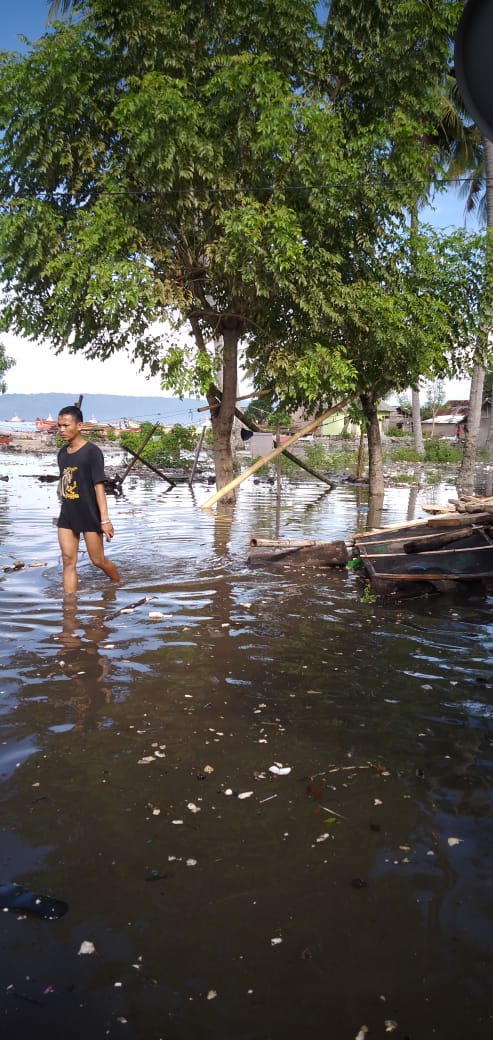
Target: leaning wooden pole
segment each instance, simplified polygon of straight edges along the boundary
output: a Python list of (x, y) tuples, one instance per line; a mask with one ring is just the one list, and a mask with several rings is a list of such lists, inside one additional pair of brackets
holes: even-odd
[(199, 441), (197, 445), (193, 464), (191, 472), (189, 479), (189, 486), (192, 486), (198, 463), (198, 461), (204, 441), (206, 430), (205, 424), (202, 429)]
[(199, 508), (208, 508), (224, 497), (230, 491), (237, 487), (246, 479), (271, 460), (279, 455), (303, 436), (309, 434), (329, 417), (354, 400), (354, 394), (329, 409), (320, 416), (312, 420), (287, 439), (284, 444), (277, 447), (259, 459), (217, 492), (210, 496), (201, 504)]
[[(282, 443), (282, 452), (286, 458), (317, 479), (326, 484), (332, 489), (334, 483), (316, 471), (295, 455), (285, 449), (286, 442)], [(266, 432), (261, 430), (256, 422), (248, 419), (239, 409), (235, 407), (234, 414), (245, 426), (253, 432)]]
[(132, 455), (135, 461), (139, 461), (143, 464), (172, 487), (176, 487), (176, 483), (159, 469), (152, 464), (141, 455), (138, 453), (127, 447), (125, 451)]
[[(147, 444), (160, 424), (158, 420), (148, 432), (142, 442), (139, 446), (138, 451), (141, 452)], [(120, 484), (125, 479), (132, 468), (139, 459), (138, 453), (135, 454), (128, 449), (123, 449), (134, 455), (134, 456), (130, 463), (126, 467), (121, 479)]]

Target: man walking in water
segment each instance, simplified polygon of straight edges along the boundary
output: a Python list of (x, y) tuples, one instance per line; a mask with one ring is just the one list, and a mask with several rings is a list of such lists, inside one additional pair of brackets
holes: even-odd
[(58, 453), (60, 480), (61, 511), (57, 522), (59, 543), (62, 555), (63, 569), (63, 591), (71, 594), (77, 590), (77, 575), (76, 568), (80, 535), (83, 534), (88, 553), (92, 563), (103, 571), (110, 580), (117, 582), (121, 579), (117, 567), (104, 555), (103, 532), (107, 541), (111, 541), (115, 532), (109, 518), (104, 483), (104, 460), (102, 452), (95, 444), (85, 441), (81, 433), (83, 416), (79, 407), (74, 405), (63, 408), (58, 415), (58, 431), (66, 443)]

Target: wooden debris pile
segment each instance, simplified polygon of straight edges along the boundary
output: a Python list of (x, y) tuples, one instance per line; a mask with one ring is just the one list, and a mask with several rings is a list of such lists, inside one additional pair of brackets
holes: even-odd
[(425, 512), (437, 515), (444, 516), (467, 513), (476, 514), (480, 514), (484, 513), (493, 518), (493, 496), (484, 496), (462, 495), (458, 498), (450, 498), (447, 505), (423, 505), (422, 507)]

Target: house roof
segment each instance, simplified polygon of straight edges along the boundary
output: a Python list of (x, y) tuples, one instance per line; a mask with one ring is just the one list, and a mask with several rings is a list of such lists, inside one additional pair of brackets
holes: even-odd
[(464, 420), (465, 417), (463, 413), (453, 413), (449, 414), (442, 414), (436, 415), (434, 419), (431, 417), (423, 421), (423, 424), (448, 425), (456, 425)]

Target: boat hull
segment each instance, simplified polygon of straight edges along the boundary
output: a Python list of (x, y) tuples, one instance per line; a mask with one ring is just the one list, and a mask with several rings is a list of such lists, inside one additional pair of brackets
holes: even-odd
[(431, 530), (427, 523), (412, 525), (406, 527), (354, 536), (354, 548), (370, 581), (378, 591), (385, 591), (395, 585), (403, 585), (426, 582), (441, 591), (459, 583), (493, 582), (493, 528), (475, 525), (470, 516), (464, 522), (464, 526), (451, 532), (450, 527), (434, 524)]

